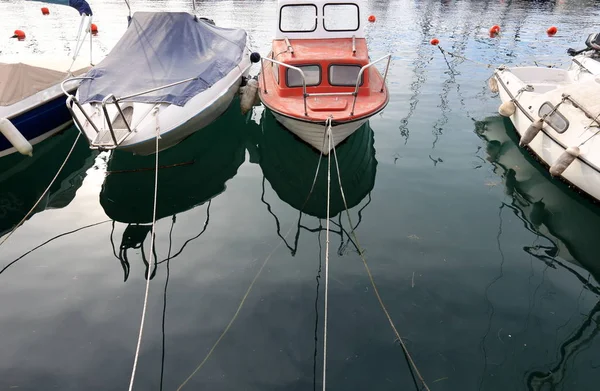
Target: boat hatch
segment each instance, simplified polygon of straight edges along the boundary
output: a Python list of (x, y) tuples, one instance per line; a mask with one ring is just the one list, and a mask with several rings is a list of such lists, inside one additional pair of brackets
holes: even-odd
[(363, 10), (363, 1), (331, 0), (316, 0), (299, 2), (295, 0), (278, 0), (278, 22), (276, 34), (276, 39), (312, 39), (335, 38), (348, 38), (354, 36), (358, 38), (364, 38), (363, 26), (361, 22), (364, 18), (362, 14)]
[(546, 102), (541, 105), (539, 109), (538, 114), (541, 118), (545, 117), (544, 121), (550, 126), (558, 133), (563, 133), (569, 128), (569, 122), (550, 102)]

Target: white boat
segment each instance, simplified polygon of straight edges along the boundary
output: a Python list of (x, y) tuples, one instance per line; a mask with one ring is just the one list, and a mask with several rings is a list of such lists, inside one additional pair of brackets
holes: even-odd
[(568, 69), (532, 67), (508, 67), (502, 66), (496, 69), (490, 83), (491, 91), (498, 91), (503, 104), (499, 108), (500, 114), (510, 118), (520, 138), (520, 146), (529, 148), (545, 165), (549, 166), (552, 175), (560, 178), (596, 200), (600, 200), (600, 141), (599, 136), (600, 127), (600, 34), (591, 34), (586, 41), (586, 50), (577, 52), (570, 50), (570, 54), (575, 55)]
[(247, 47), (247, 33), (243, 30), (216, 27), (210, 20), (197, 17), (187, 12), (136, 12), (130, 20), (128, 29), (106, 58), (86, 74), (75, 96), (68, 94), (67, 103), (77, 127), (88, 138), (91, 149), (122, 149), (141, 155), (156, 153), (156, 137), (159, 136), (159, 150), (163, 150), (176, 144), (196, 131), (210, 124), (228, 108), (252, 65), (251, 57), (258, 62)]
[[(27, 54), (21, 53), (0, 56), (0, 157), (19, 152), (25, 155), (32, 155), (34, 145), (61, 131), (71, 125), (72, 120), (65, 105), (61, 82), (71, 77), (80, 75), (90, 69), (92, 58), (88, 61), (79, 57), (79, 53), (89, 33), (91, 51), (92, 44), (90, 31), (92, 18), (92, 12), (87, 3), (82, 0), (71, 6), (81, 13), (81, 22), (73, 56)], [(79, 81), (65, 83), (65, 89), (70, 92), (75, 92)], [(13, 38), (24, 39), (24, 33), (17, 29)]]

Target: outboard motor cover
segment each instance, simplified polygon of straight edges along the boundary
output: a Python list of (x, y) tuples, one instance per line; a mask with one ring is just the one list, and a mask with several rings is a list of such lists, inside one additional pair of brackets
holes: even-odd
[(598, 51), (600, 51), (600, 33), (595, 33), (597, 34), (590, 34), (586, 40), (586, 46), (591, 49)]

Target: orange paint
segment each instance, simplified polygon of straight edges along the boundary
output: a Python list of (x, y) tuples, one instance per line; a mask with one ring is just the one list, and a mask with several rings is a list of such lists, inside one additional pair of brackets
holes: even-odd
[[(389, 98), (387, 88), (381, 92), (383, 77), (373, 65), (363, 73), (362, 85), (359, 86), (354, 115), (351, 114), (354, 97), (350, 95), (310, 96), (306, 99), (308, 116), (304, 112), (303, 87), (288, 87), (286, 82), (287, 68), (280, 66), (274, 66), (270, 61), (264, 61), (264, 66), (259, 77), (261, 99), (268, 108), (283, 115), (306, 121), (322, 122), (333, 114), (337, 123), (371, 116), (386, 105)], [(275, 53), (279, 53), (275, 60), (294, 66), (309, 65), (319, 65), (321, 74), (320, 83), (315, 86), (307, 86), (307, 93), (347, 93), (355, 91), (355, 85), (347, 86), (331, 85), (329, 79), (329, 65), (354, 65), (361, 67), (369, 63), (367, 44), (365, 38), (356, 38), (355, 43), (356, 53), (352, 52), (352, 38), (335, 38), (333, 39), (291, 39), (290, 43), (294, 52), (287, 51), (287, 46), (284, 40), (274, 40), (269, 58)], [(263, 93), (266, 85), (267, 93)]]

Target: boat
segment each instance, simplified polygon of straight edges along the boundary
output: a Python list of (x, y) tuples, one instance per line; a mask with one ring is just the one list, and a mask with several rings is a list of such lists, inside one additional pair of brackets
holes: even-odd
[[(77, 132), (62, 132), (36, 145), (36, 152), (32, 157), (24, 156), (20, 154), (12, 154), (0, 160), (0, 238), (11, 231), (24, 217), (41, 196), (63, 162), (64, 158), (72, 147)], [(70, 157), (49, 190), (33, 212), (28, 218), (47, 209), (65, 208), (75, 197), (77, 191), (81, 186), (88, 170), (93, 166), (96, 154), (88, 149), (84, 140), (79, 140)]]
[[(34, 145), (71, 126), (72, 120), (65, 105), (61, 82), (84, 73), (90, 69), (91, 57), (89, 62), (79, 57), (79, 52), (85, 41), (91, 25), (91, 10), (85, 0), (79, 0), (68, 4), (79, 11), (81, 15), (81, 22), (73, 57), (52, 55), (25, 55), (21, 53), (0, 56), (0, 157), (19, 152), (25, 155), (32, 155)], [(63, 87), (69, 92), (75, 92), (79, 81), (66, 82)], [(20, 39), (21, 32), (13, 37)], [(92, 36), (90, 33), (90, 46)], [(83, 29), (87, 24), (88, 28)]]
[[(292, 253), (296, 252), (300, 229), (305, 228), (300, 224), (303, 214), (319, 219), (327, 219), (327, 163), (321, 154), (284, 128), (269, 111), (265, 110), (259, 128), (252, 132), (250, 137), (255, 148), (249, 147), (250, 161), (258, 163), (263, 173), (263, 194), (261, 200), (275, 220), (278, 232)], [(377, 167), (375, 152), (373, 131), (368, 121), (336, 149), (339, 171), (346, 203), (349, 210), (359, 205), (368, 199), (360, 208), (357, 221), (353, 221), (355, 228), (361, 223), (361, 211), (370, 204), (370, 194), (374, 186)], [(281, 225), (265, 195), (266, 191), (265, 180), (269, 183), (272, 189), (280, 200), (299, 212), (294, 246), (290, 245), (282, 236), (280, 231)], [(340, 189), (335, 162), (331, 161), (330, 204), (329, 217), (346, 218), (340, 215), (346, 208)], [(349, 232), (335, 231), (333, 232), (342, 236)], [(320, 171), (314, 177), (318, 166)]]
[(569, 54), (574, 56), (568, 69), (533, 67), (511, 67), (501, 66), (496, 69), (490, 81), (490, 90), (498, 92), (502, 103), (499, 109), (500, 114), (510, 118), (520, 138), (519, 145), (532, 151), (543, 164), (550, 167), (549, 171), (554, 176), (563, 180), (594, 200), (600, 200), (600, 140), (597, 136), (600, 123), (600, 34), (591, 34), (586, 41), (586, 48), (581, 51), (569, 50)]
[[(157, 191), (158, 197), (156, 220), (172, 217), (205, 204), (210, 208), (210, 201), (226, 189), (226, 182), (235, 176), (239, 168), (245, 160), (246, 130), (244, 126), (245, 118), (239, 113), (233, 104), (226, 113), (209, 126), (196, 132), (174, 148), (165, 151), (160, 154), (159, 178)], [(128, 250), (143, 248), (142, 244), (152, 229), (155, 176), (155, 157), (135, 155), (125, 151), (113, 150), (108, 161), (107, 172), (100, 194), (100, 203), (107, 216), (114, 221), (128, 225), (123, 232), (119, 250), (114, 251), (124, 270), (126, 280), (129, 272)], [(198, 232), (204, 232), (205, 228), (199, 223)], [(147, 264), (144, 253), (142, 255), (143, 261)], [(199, 238), (196, 231), (193, 238)]]
[(92, 149), (106, 150), (119, 149), (142, 155), (157, 153), (155, 137), (159, 136), (158, 151), (172, 147), (195, 132), (211, 123), (227, 110), (238, 90), (243, 80), (247, 76), (253, 60), (258, 61), (248, 48), (248, 38), (245, 30), (216, 27), (213, 21), (185, 12), (135, 12), (130, 19), (127, 30), (108, 55), (84, 76), (75, 95), (67, 94), (67, 105), (78, 128), (87, 138)]
[[(391, 53), (374, 61), (370, 61), (364, 29), (366, 21), (365, 1), (329, 0), (316, 0), (306, 1), (278, 0), (276, 30), (270, 53), (261, 59), (261, 70), (259, 80), (259, 95), (262, 102), (282, 125), (320, 152), (327, 155), (332, 147), (342, 142), (363, 125), (369, 118), (382, 111), (390, 100), (386, 82)], [(385, 62), (385, 72), (383, 76), (374, 65)], [(327, 131), (330, 125), (332, 132), (331, 148)]]
[(589, 280), (586, 272), (590, 273), (597, 285), (600, 281), (600, 262), (597, 255), (596, 239), (600, 234), (600, 210), (590, 201), (567, 189), (567, 185), (559, 181), (554, 181), (548, 171), (542, 167), (528, 151), (518, 146), (519, 140), (509, 119), (497, 115), (477, 122), (475, 126), (475, 133), (485, 142), (486, 160), (494, 166), (494, 173), (502, 178), (505, 188), (505, 192), (510, 198), (507, 206), (513, 209), (515, 215), (523, 221), (524, 225), (536, 235), (544, 239), (538, 245), (523, 248), (532, 256), (544, 262), (550, 262), (557, 267), (567, 270), (575, 274), (580, 281), (584, 282)]

